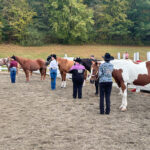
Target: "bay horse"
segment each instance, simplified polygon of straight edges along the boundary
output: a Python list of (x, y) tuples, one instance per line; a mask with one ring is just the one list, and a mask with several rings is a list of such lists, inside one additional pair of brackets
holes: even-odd
[(26, 80), (28, 83), (29, 79), (29, 73), (33, 71), (39, 70), (41, 75), (41, 80), (44, 80), (46, 76), (46, 68), (45, 61), (41, 59), (32, 60), (30, 59), (20, 57), (12, 55), (14, 56), (10, 57), (12, 58), (18, 62), (21, 66), (25, 73), (26, 77)]
[[(57, 57), (57, 60), (61, 76), (62, 80), (61, 86), (62, 88), (66, 87), (66, 75), (69, 71), (72, 66), (73, 66), (75, 62), (71, 60), (66, 59), (59, 57)], [(89, 59), (81, 59), (81, 64), (85, 66), (86, 70), (90, 71), (91, 69), (92, 61)], [(47, 58), (46, 66), (47, 65), (49, 65), (51, 60), (51, 56), (53, 55), (49, 55)], [(86, 80), (87, 75), (87, 71), (85, 71), (84, 76), (84, 80)]]
[[(150, 61), (144, 62), (142, 62), (138, 64), (129, 59), (127, 60), (114, 60), (110, 61), (114, 66), (114, 71), (113, 69), (112, 75), (117, 84), (120, 89), (120, 90), (122, 97), (122, 103), (120, 107), (121, 112), (122, 111), (126, 111), (127, 109), (127, 86), (128, 84), (132, 84), (138, 86), (145, 86), (150, 88)], [(96, 80), (99, 72), (99, 65), (104, 62), (105, 61), (99, 63), (94, 63), (92, 64), (92, 68), (91, 82), (94, 80)]]

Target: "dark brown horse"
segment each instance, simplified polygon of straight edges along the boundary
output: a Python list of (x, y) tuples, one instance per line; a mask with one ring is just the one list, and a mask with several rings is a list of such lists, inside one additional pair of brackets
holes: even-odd
[(32, 60), (30, 59), (20, 57), (12, 55), (14, 56), (10, 57), (12, 58), (18, 62), (21, 66), (25, 73), (26, 77), (26, 81), (29, 81), (29, 73), (33, 71), (39, 70), (41, 74), (41, 80), (44, 80), (46, 76), (46, 68), (45, 61), (41, 59)]

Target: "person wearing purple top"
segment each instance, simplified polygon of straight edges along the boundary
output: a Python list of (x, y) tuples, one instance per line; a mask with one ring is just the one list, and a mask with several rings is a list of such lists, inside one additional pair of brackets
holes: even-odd
[(75, 61), (75, 65), (72, 66), (69, 72), (70, 73), (72, 73), (73, 89), (73, 98), (75, 99), (77, 98), (77, 94), (78, 94), (78, 98), (81, 99), (82, 97), (82, 88), (84, 80), (84, 74), (85, 68), (84, 66), (79, 63), (81, 63), (81, 59), (79, 57), (74, 60)]

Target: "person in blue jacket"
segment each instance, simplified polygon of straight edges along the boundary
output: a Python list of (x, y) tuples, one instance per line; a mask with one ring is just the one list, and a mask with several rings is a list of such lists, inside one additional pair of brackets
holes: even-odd
[(100, 114), (104, 114), (104, 98), (105, 96), (106, 104), (105, 114), (110, 114), (110, 98), (112, 87), (112, 78), (113, 64), (110, 63), (110, 60), (112, 60), (115, 58), (108, 53), (106, 53), (105, 56), (103, 56), (105, 62), (104, 63), (100, 65), (99, 70), (99, 75), (100, 91)]

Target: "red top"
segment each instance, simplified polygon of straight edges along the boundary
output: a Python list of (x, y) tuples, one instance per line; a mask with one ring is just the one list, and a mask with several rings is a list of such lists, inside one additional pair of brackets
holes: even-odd
[(13, 60), (10, 62), (10, 68), (15, 67), (17, 68), (17, 64), (18, 65), (17, 61)]

